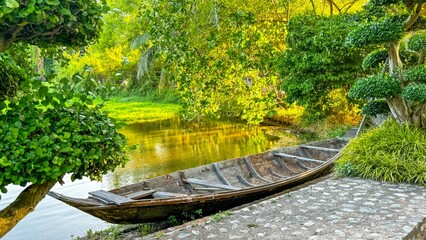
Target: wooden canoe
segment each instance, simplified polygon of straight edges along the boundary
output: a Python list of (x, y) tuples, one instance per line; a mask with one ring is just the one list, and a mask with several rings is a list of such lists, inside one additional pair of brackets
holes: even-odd
[(108, 222), (121, 224), (128, 223), (142, 223), (166, 220), (171, 216), (179, 217), (184, 213), (202, 212), (203, 215), (207, 215), (241, 205), (273, 194), (301, 184), (314, 179), (329, 172), (340, 152), (347, 142), (347, 138), (337, 138), (328, 140), (274, 150), (197, 167), (175, 172), (130, 185), (108, 191), (100, 190), (89, 193), (89, 197), (85, 199), (73, 198), (53, 192), (47, 193), (51, 196), (85, 212)]

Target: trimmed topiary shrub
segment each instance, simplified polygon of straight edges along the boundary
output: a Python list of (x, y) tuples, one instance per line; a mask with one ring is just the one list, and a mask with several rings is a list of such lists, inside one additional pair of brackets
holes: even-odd
[(359, 138), (353, 139), (344, 151), (342, 157), (336, 162), (335, 171), (340, 174), (346, 176), (354, 176), (381, 181), (413, 183), (426, 186), (426, 133), (423, 129), (415, 128), (405, 124), (401, 125), (393, 121), (387, 121), (380, 127), (363, 134)]
[(417, 65), (415, 66), (407, 69), (403, 71), (404, 80), (406, 81), (422, 83), (426, 83), (426, 66), (424, 65)]
[(405, 100), (413, 101), (421, 103), (426, 103), (426, 84), (420, 84), (416, 85), (410, 85), (404, 88), (404, 89), (401, 95)]
[(390, 98), (396, 95), (401, 92), (401, 88), (399, 80), (395, 78), (389, 77), (385, 77), (378, 75), (374, 75), (365, 78), (359, 79), (352, 87), (349, 92), (349, 97), (353, 99), (357, 99), (380, 98)]
[(362, 68), (365, 70), (372, 68), (377, 67), (382, 63), (383, 64), (388, 56), (388, 50), (386, 49), (378, 49), (368, 54), (363, 60), (362, 64)]
[(369, 116), (375, 116), (381, 114), (389, 114), (390, 109), (389, 108), (387, 103), (386, 100), (374, 100), (372, 101), (367, 103), (362, 109), (362, 113)]

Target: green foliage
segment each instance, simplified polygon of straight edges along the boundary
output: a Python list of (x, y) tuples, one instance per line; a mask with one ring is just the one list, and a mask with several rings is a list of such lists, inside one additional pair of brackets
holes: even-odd
[(379, 100), (374, 100), (367, 103), (362, 109), (362, 113), (369, 116), (375, 116), (381, 114), (388, 114), (390, 109), (386, 101), (386, 100), (381, 99)]
[(32, 78), (36, 77), (34, 69), (36, 68), (34, 58), (34, 53), (35, 47), (30, 46), (26, 44), (16, 44), (4, 52), (0, 53), (0, 100), (2, 100), (6, 97), (14, 96), (20, 85), (26, 79)]
[(230, 211), (222, 211), (224, 212), (219, 212), (215, 214), (212, 216), (212, 220), (215, 222), (218, 222), (224, 219), (229, 218), (232, 214), (232, 212)]
[(414, 24), (410, 27), (410, 31), (418, 31), (425, 30), (426, 28), (426, 18), (423, 16), (419, 16)]
[(19, 84), (25, 80), (26, 78), (25, 70), (16, 65), (15, 61), (8, 56), (4, 54), (0, 54), (0, 100), (4, 100), (7, 97), (14, 96), (18, 88)]
[(402, 0), (370, 0), (369, 3), (370, 4), (374, 5), (375, 6), (380, 6), (394, 4), (398, 4), (402, 2)]
[(367, 55), (363, 60), (362, 64), (362, 68), (365, 70), (372, 68), (376, 68), (377, 67), (381, 65), (379, 64), (384, 64), (388, 56), (388, 50), (386, 49), (377, 49)]
[(426, 52), (426, 33), (417, 33), (411, 37), (410, 38), (407, 46), (411, 51), (420, 52)]
[(349, 93), (349, 97), (356, 99), (381, 98), (390, 98), (400, 93), (401, 91), (401, 86), (400, 81), (395, 78), (389, 77), (385, 77), (378, 75), (375, 75), (360, 79), (351, 87)]
[[(196, 119), (200, 117), (235, 117), (245, 120), (251, 124), (257, 124), (262, 121), (264, 116), (271, 113), (276, 104), (274, 87), (277, 81), (272, 68), (272, 64), (274, 57), (278, 52), (275, 46), (279, 36), (284, 33), (284, 24), (270, 25), (271, 20), (258, 21), (258, 14), (253, 10), (258, 6), (254, 4), (247, 6), (234, 8), (234, 2), (224, 2), (219, 4), (215, 2), (204, 2), (193, 6), (182, 0), (150, 2), (151, 8), (142, 14), (142, 19), (149, 27), (145, 32), (151, 36), (149, 43), (144, 46), (140, 65), (144, 73), (150, 69), (157, 73), (156, 77), (163, 82), (175, 85), (181, 94), (184, 108), (184, 114), (187, 119)], [(213, 13), (213, 19), (205, 18)], [(220, 19), (220, 29), (218, 23), (216, 19)]]
[(99, 88), (97, 83), (92, 79), (85, 79), (76, 74), (71, 80), (63, 79), (59, 85), (47, 85), (37, 80), (33, 81), (26, 81), (23, 87), (24, 95), (0, 102), (0, 135), (1, 141), (0, 148), (0, 187), (4, 187), (10, 184), (20, 185), (24, 186), (28, 183), (40, 184), (47, 180), (60, 180), (65, 174), (70, 173), (72, 180), (87, 177), (93, 180), (99, 180), (104, 174), (125, 163), (128, 159), (125, 151), (126, 141), (123, 135), (118, 132), (114, 121), (101, 111), (102, 105), (91, 106), (95, 97), (106, 98), (106, 87)]
[(411, 84), (413, 85), (409, 85), (404, 88), (401, 95), (403, 99), (416, 102), (419, 103), (426, 103), (426, 84)]
[(179, 220), (178, 219), (175, 215), (172, 215), (168, 217), (168, 221), (171, 226), (175, 226), (181, 224), (181, 221)]
[(404, 81), (414, 82), (419, 83), (426, 83), (426, 66), (424, 65), (416, 65), (416, 66), (406, 69), (404, 69), (403, 73)]
[(105, 103), (104, 111), (108, 113), (112, 117), (119, 121), (122, 121), (128, 124), (136, 122), (147, 122), (158, 121), (178, 117), (180, 112), (182, 111), (182, 107), (180, 105), (167, 103), (162, 103), (154, 101), (145, 101), (145, 98), (136, 98), (113, 97), (109, 101)]
[(338, 173), (348, 176), (357, 176), (381, 181), (414, 183), (421, 185), (426, 185), (426, 135), (424, 130), (410, 126), (406, 124), (401, 125), (392, 121), (387, 121), (380, 127), (370, 131), (351, 141), (343, 153), (342, 157), (337, 161), (335, 169)]
[(349, 31), (355, 27), (355, 20), (358, 16), (345, 15), (341, 15), (329, 17), (307, 16), (297, 16), (291, 20), (288, 25), (288, 36), (287, 38), (288, 48), (279, 59), (279, 69), (283, 79), (281, 87), (287, 96), (286, 101), (291, 103), (293, 102), (306, 107), (306, 111), (314, 120), (325, 117), (332, 107), (332, 103), (328, 100), (327, 95), (334, 89), (343, 88), (353, 83), (358, 74), (362, 74), (360, 52), (349, 48), (344, 45), (344, 40)]
[(349, 33), (346, 39), (346, 45), (356, 47), (363, 47), (367, 45), (376, 44), (388, 43), (397, 41), (403, 37), (405, 33), (403, 26), (402, 20), (399, 16), (395, 17), (384, 18), (380, 20), (366, 23), (362, 24)]
[(32, 44), (46, 46), (49, 44), (58, 44), (70, 46), (84, 45), (92, 41), (98, 36), (101, 20), (101, 15), (108, 9), (104, 1), (89, 0), (65, 0), (67, 1), (51, 0), (44, 1), (36, 0), (23, 1), (7, 0), (0, 7), (0, 39), (5, 41), (0, 41), (0, 52), (6, 49), (15, 42), (22, 41)]

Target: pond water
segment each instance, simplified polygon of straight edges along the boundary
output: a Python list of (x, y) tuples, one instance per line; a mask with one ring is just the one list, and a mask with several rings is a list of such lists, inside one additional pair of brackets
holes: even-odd
[[(85, 179), (73, 182), (66, 176), (64, 185), (55, 184), (54, 191), (73, 197), (87, 197), (87, 192), (102, 189), (111, 189), (175, 171), (245, 155), (256, 153), (284, 145), (293, 145), (298, 142), (297, 135), (289, 132), (280, 138), (269, 134), (271, 127), (249, 127), (245, 125), (228, 122), (209, 121), (202, 123), (188, 123), (178, 118), (155, 122), (131, 124), (122, 129), (122, 133), (129, 139), (129, 144), (137, 146), (135, 150), (130, 153), (131, 159), (126, 166), (104, 176), (102, 182), (96, 182)], [(89, 229), (96, 230), (105, 229), (111, 225), (47, 196), (39, 204), (33, 213), (31, 213), (3, 238), (3, 240), (42, 239), (71, 239), (78, 236), (83, 236)], [(3, 194), (0, 203), (0, 210), (8, 204), (13, 201), (23, 188), (9, 185), (7, 194)]]

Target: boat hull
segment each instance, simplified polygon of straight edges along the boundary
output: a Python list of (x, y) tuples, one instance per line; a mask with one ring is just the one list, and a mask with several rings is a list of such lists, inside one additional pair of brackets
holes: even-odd
[[(121, 224), (154, 222), (167, 220), (172, 216), (178, 217), (196, 215), (201, 212), (204, 215), (208, 215), (254, 201), (280, 192), (302, 184), (329, 173), (340, 153), (341, 147), (344, 146), (346, 141), (334, 139), (315, 143), (310, 148), (327, 149), (320, 146), (338, 145), (339, 149), (332, 154), (327, 153), (324, 157), (324, 161), (314, 167), (282, 179), (260, 184), (250, 187), (246, 187), (236, 190), (228, 190), (217, 192), (213, 192), (184, 195), (180, 197), (164, 198), (149, 198), (134, 200), (120, 204), (106, 204), (90, 198), (84, 199), (79, 199), (66, 196), (52, 192), (49, 195), (94, 216), (111, 223)], [(163, 185), (175, 185), (182, 188), (187, 187), (179, 178), (185, 179), (187, 174), (198, 176), (208, 171), (208, 165), (173, 173), (148, 180), (154, 183), (158, 183), (157, 187)], [(260, 154), (256, 154), (242, 158), (233, 159), (221, 162), (222, 169), (226, 171), (225, 166), (240, 167), (241, 164), (248, 159), (253, 159), (253, 165), (260, 173), (265, 174), (269, 169), (263, 169), (263, 165), (270, 164), (274, 150)], [(130, 193), (135, 189), (139, 189), (147, 184), (145, 181), (109, 191), (111, 193), (123, 196)], [(288, 148), (282, 150), (283, 153), (294, 153), (299, 146)], [(255, 169), (254, 172), (245, 175), (255, 178), (257, 173)], [(304, 161), (309, 158), (297, 156)], [(264, 181), (269, 181), (259, 176), (257, 177)], [(210, 175), (202, 175), (206, 178), (211, 177)], [(322, 153), (314, 156), (322, 156)], [(235, 181), (231, 184), (235, 186)], [(149, 188), (156, 189), (155, 186)], [(245, 173), (241, 170), (240, 174)]]

